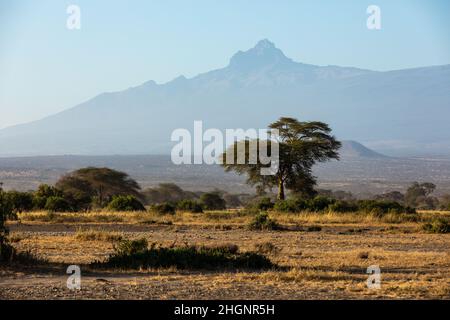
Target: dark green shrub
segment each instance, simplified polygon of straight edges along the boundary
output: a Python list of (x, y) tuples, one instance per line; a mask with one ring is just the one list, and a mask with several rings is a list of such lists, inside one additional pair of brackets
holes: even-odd
[(249, 224), (248, 227), (249, 230), (278, 230), (280, 229), (278, 224), (274, 220), (270, 219), (267, 213), (258, 213), (254, 218)]
[(162, 204), (157, 204), (152, 206), (151, 209), (153, 211), (160, 214), (174, 214), (176, 213), (176, 209), (175, 206), (169, 203), (160, 203)]
[(239, 253), (237, 246), (231, 245), (212, 247), (199, 247), (195, 246), (177, 247), (163, 247), (152, 244), (149, 248), (145, 239), (130, 241), (124, 241), (123, 244), (119, 243), (114, 252), (106, 262), (97, 262), (91, 265), (96, 267), (141, 269), (142, 268), (164, 268), (175, 267), (181, 269), (222, 269), (226, 268), (265, 269), (273, 268), (275, 266), (269, 259), (262, 255), (253, 252), (243, 253)]
[(387, 213), (395, 213), (393, 214), (408, 213), (412, 214), (416, 213), (414, 208), (406, 207), (403, 206), (397, 202), (393, 201), (387, 201), (365, 200), (361, 200), (357, 203), (360, 210), (368, 213), (372, 213), (378, 215), (383, 215)]
[(212, 192), (210, 193), (206, 193), (202, 195), (201, 194), (200, 200), (206, 210), (224, 210), (226, 207), (226, 203), (224, 199), (216, 192)]
[(257, 202), (255, 206), (258, 210), (265, 211), (269, 210), (274, 208), (274, 204), (269, 197), (265, 197), (257, 201)]
[(45, 207), (47, 200), (47, 198), (46, 197), (38, 196), (34, 195), (33, 200), (33, 208), (37, 210), (43, 210)]
[(8, 261), (13, 257), (14, 253), (14, 248), (9, 244), (8, 237), (9, 231), (5, 224), (7, 219), (13, 216), (13, 207), (11, 203), (7, 197), (5, 192), (0, 189), (0, 262)]
[(120, 195), (118, 196), (114, 196), (111, 202), (108, 204), (107, 209), (111, 211), (144, 211), (146, 210), (142, 203), (134, 196), (130, 195), (124, 196), (125, 195)]
[(10, 202), (12, 206), (12, 210), (17, 213), (19, 213), (32, 210), (33, 206), (33, 194), (28, 192), (9, 191), (5, 193), (6, 199)]
[(55, 197), (62, 198), (63, 196), (62, 192), (58, 189), (52, 186), (50, 186), (46, 184), (41, 184), (33, 195), (33, 208), (39, 210), (45, 209), (47, 202), (47, 200), (51, 197)]
[(427, 223), (422, 226), (423, 230), (430, 233), (437, 233), (441, 234), (450, 233), (450, 224), (448, 220), (442, 219), (436, 219), (431, 222), (432, 223)]
[(275, 202), (274, 207), (273, 209), (278, 212), (291, 212), (289, 213), (297, 212), (297, 209), (295, 205), (292, 201), (286, 200), (279, 200)]
[(64, 198), (57, 196), (52, 196), (48, 198), (47, 197), (46, 203), (44, 207), (44, 209), (52, 212), (66, 212), (71, 210), (70, 205)]
[(341, 212), (339, 213), (348, 212), (355, 212), (359, 210), (359, 208), (357, 204), (352, 202), (337, 200), (339, 201), (337, 201), (333, 203), (328, 206), (329, 210), (333, 212)]
[(295, 213), (298, 212), (308, 209), (307, 202), (304, 200), (300, 198), (289, 198), (291, 199), (283, 200), (278, 200), (275, 204), (273, 209), (276, 211), (281, 212)]
[(202, 213), (203, 211), (203, 209), (200, 203), (194, 200), (190, 200), (187, 199), (183, 200), (182, 200), (177, 203), (177, 209), (183, 211), (194, 213)]
[(310, 211), (316, 212), (323, 211), (326, 209), (335, 202), (335, 200), (322, 196), (317, 196), (307, 201), (307, 206)]

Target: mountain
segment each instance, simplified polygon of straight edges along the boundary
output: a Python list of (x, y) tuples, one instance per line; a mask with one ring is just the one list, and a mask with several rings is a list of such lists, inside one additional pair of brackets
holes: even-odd
[(281, 116), (291, 116), (303, 120), (319, 120), (329, 123), (338, 139), (356, 139), (379, 150), (396, 151), (401, 153), (430, 152), (450, 153), (450, 128), (447, 123), (450, 116), (450, 65), (382, 72), (340, 66), (318, 66), (296, 62), (289, 58), (269, 40), (262, 40), (249, 50), (236, 52), (226, 67), (208, 72), (189, 79), (181, 76), (165, 84), (158, 84), (152, 81), (119, 92), (103, 93), (70, 109), (37, 121), (0, 130), (0, 155), (103, 154), (155, 154), (168, 153), (174, 143), (169, 140), (174, 129), (185, 128), (192, 132), (194, 120), (203, 120), (203, 129), (212, 128), (266, 128), (268, 124)]
[(388, 158), (387, 156), (370, 149), (358, 142), (350, 140), (342, 141), (342, 146), (339, 151), (342, 160), (343, 159), (368, 158), (371, 159), (379, 159)]

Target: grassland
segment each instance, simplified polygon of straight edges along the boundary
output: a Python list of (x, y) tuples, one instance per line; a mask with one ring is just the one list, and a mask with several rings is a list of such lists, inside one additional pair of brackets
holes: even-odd
[[(19, 221), (9, 223), (12, 244), (18, 251), (29, 251), (47, 262), (39, 265), (0, 267), (0, 299), (33, 299), (40, 298), (63, 299), (269, 299), (450, 299), (450, 234), (434, 234), (423, 231), (422, 225), (437, 218), (450, 219), (450, 212), (421, 212), (417, 215), (387, 215), (380, 217), (375, 215), (348, 213), (270, 213), (270, 217), (284, 228), (276, 231), (250, 231), (247, 227), (254, 215), (245, 211), (232, 210), (228, 211), (213, 211), (197, 214), (181, 212), (174, 215), (160, 215), (151, 212), (115, 213), (106, 212), (76, 213), (57, 213), (37, 212), (20, 214)], [(265, 255), (275, 264), (283, 268), (268, 270), (223, 269), (211, 270), (180, 270), (168, 268), (130, 270), (126, 268), (97, 270), (89, 265), (94, 261), (104, 261), (114, 251), (114, 243), (121, 239), (141, 239), (166, 247), (195, 245), (200, 246), (238, 245), (240, 252), (258, 252)], [(80, 265), (82, 272), (82, 290), (73, 292), (66, 287), (66, 267), (72, 264)], [(371, 264), (381, 267), (381, 289), (369, 289), (366, 284), (367, 278), (366, 270)]]

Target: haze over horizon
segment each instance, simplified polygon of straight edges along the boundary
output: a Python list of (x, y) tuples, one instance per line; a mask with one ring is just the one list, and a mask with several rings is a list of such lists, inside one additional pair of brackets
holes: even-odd
[(276, 43), (292, 59), (306, 64), (347, 66), (382, 71), (450, 64), (450, 45), (446, 32), (450, 27), (450, 4), (446, 1), (378, 1), (382, 14), (382, 29), (377, 31), (368, 30), (365, 25), (367, 17), (366, 8), (370, 3), (349, 0), (336, 3), (317, 4), (313, 2), (288, 1), (277, 5), (267, 2), (233, 4), (224, 2), (211, 4), (206, 1), (195, 7), (182, 2), (135, 1), (132, 6), (126, 2), (87, 1), (81, 0), (76, 3), (81, 9), (81, 29), (74, 31), (66, 30), (67, 3), (37, 2), (26, 0), (15, 1), (5, 0), (0, 3), (0, 110), (0, 128), (41, 119), (88, 100), (103, 92), (114, 92), (137, 86), (149, 80), (165, 83), (182, 75), (191, 78), (198, 74), (223, 67), (230, 56), (236, 52), (250, 47), (259, 40), (267, 38)]
[(263, 128), (281, 116), (289, 116), (307, 121), (318, 120), (328, 123), (340, 140), (356, 140), (389, 155), (425, 155), (450, 153), (450, 132), (447, 125), (450, 101), (450, 65), (381, 72), (348, 67), (330, 66), (319, 66), (297, 62), (287, 56), (271, 41), (263, 38), (252, 48), (244, 51), (240, 50), (232, 55), (227, 66), (204, 73), (192, 78), (180, 77), (164, 84), (158, 84), (151, 80), (125, 90), (99, 94), (93, 98), (72, 108), (37, 121), (0, 130), (0, 155), (123, 154), (168, 154), (174, 144), (170, 139), (172, 132), (179, 128), (191, 129), (195, 120), (203, 120), (205, 129), (216, 128), (220, 130), (242, 128)]

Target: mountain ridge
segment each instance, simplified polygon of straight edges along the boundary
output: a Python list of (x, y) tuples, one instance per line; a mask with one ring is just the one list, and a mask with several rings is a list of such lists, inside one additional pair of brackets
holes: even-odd
[[(415, 150), (436, 146), (438, 150), (450, 150), (450, 133), (444, 119), (449, 116), (450, 92), (446, 84), (450, 83), (450, 65), (387, 71), (382, 72), (349, 67), (309, 65), (293, 61), (268, 40), (263, 40), (248, 50), (235, 53), (226, 67), (199, 74), (189, 79), (181, 76), (160, 85), (151, 80), (125, 90), (100, 94), (69, 109), (33, 122), (10, 127), (0, 130), (0, 155), (77, 154), (146, 154), (169, 153), (171, 144), (170, 137), (172, 130), (179, 128), (192, 129), (193, 120), (204, 120), (205, 127), (222, 129), (229, 128), (263, 128), (281, 116), (290, 116), (305, 120), (319, 120), (329, 123), (338, 138), (345, 140), (354, 139), (387, 149), (396, 150), (408, 149)], [(428, 139), (418, 130), (410, 130), (419, 126), (427, 135)]]

